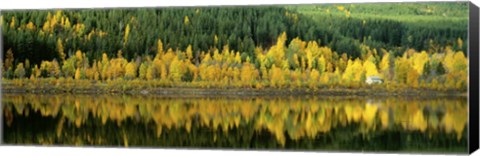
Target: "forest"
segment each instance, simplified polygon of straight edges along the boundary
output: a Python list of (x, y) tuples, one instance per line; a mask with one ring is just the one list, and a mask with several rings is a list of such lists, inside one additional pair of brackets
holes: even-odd
[[(365, 79), (370, 76), (380, 76), (384, 81), (381, 87), (392, 88), (466, 91), (468, 84), (467, 76), (468, 70), (467, 37), (468, 3), (456, 2), (457, 3), (394, 4), (398, 9), (389, 9), (386, 3), (383, 8), (370, 4), (270, 6), (217, 7), (150, 8), (124, 9), (40, 10), (2, 11), (0, 23), (3, 38), (2, 85), (7, 86), (38, 88), (38, 84), (47, 84), (55, 86), (66, 86), (70, 84), (84, 84), (98, 87), (111, 84), (124, 84), (117, 87), (123, 90), (135, 88), (164, 87), (221, 88), (254, 88), (295, 89), (304, 88), (315, 90), (326, 88), (366, 88)], [(380, 11), (386, 14), (376, 16)]]

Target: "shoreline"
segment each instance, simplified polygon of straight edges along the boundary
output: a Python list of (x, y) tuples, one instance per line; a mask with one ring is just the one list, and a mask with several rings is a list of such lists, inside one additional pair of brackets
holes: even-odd
[(206, 88), (184, 87), (159, 87), (139, 89), (119, 90), (108, 90), (104, 88), (99, 88), (98, 86), (92, 87), (73, 88), (67, 89), (64, 87), (50, 87), (46, 88), (42, 87), (29, 88), (25, 87), (8, 87), (6, 88), (2, 86), (2, 94), (23, 94), (27, 93), (32, 94), (92, 94), (118, 94), (141, 95), (163, 95), (167, 96), (170, 95), (174, 96), (177, 95), (181, 96), (186, 95), (209, 96), (390, 96), (425, 97), (468, 97), (468, 92), (448, 91), (440, 91), (424, 89), (409, 89), (401, 91), (390, 91), (384, 88), (379, 89), (377, 88), (362, 88), (358, 89), (342, 88), (322, 88), (315, 90), (300, 88), (302, 89), (290, 89), (268, 88), (261, 89), (247, 88)]
[(25, 79), (16, 79), (12, 80), (4, 79), (1, 83), (1, 92), (9, 94), (23, 94), (27, 93), (32, 94), (110, 94), (147, 95), (176, 96), (181, 96), (185, 95), (194, 96), (381, 96), (395, 96), (418, 97), (426, 96), (427, 97), (467, 97), (469, 92), (456, 89), (437, 89), (426, 87), (419, 87), (415, 88), (402, 85), (385, 83), (380, 85), (367, 85), (363, 84), (353, 85), (318, 85), (314, 87), (304, 84), (297, 86), (292, 85), (280, 87), (272, 87), (264, 84), (260, 84), (262, 87), (244, 85), (244, 86), (232, 84), (218, 84), (218, 82), (200, 83), (176, 83), (165, 81), (118, 80), (106, 81), (77, 80), (69, 79), (37, 79), (33, 80)]

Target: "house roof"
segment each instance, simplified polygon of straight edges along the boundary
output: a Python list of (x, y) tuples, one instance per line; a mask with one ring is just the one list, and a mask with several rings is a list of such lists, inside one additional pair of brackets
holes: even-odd
[(378, 76), (370, 76), (367, 78), (372, 79), (382, 79)]

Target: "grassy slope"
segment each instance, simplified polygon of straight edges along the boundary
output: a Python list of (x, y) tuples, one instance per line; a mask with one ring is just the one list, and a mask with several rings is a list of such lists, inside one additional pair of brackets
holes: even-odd
[[(423, 26), (423, 25), (432, 27), (442, 27), (459, 28), (464, 29), (468, 24), (468, 3), (464, 2), (444, 2), (442, 3), (374, 3), (352, 4), (336, 4), (314, 5), (299, 5), (286, 7), (289, 9), (298, 11), (300, 13), (314, 17), (330, 15), (340, 17), (345, 17), (345, 13), (337, 9), (338, 6), (342, 6), (351, 13), (350, 17), (361, 19), (387, 19), (406, 23), (410, 25)], [(328, 9), (329, 13), (326, 13)], [(437, 23), (443, 23), (441, 24), (435, 24)]]

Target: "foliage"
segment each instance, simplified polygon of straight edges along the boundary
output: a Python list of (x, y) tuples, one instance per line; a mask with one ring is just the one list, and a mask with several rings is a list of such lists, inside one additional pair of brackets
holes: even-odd
[[(281, 7), (191, 8), (167, 8), (157, 9), (149, 8), (129, 10), (123, 9), (101, 10), (77, 10), (59, 11), (37, 10), (24, 14), (20, 11), (7, 11), (2, 17), (9, 26), (2, 29), (5, 39), (3, 69), (5, 78), (9, 79), (20, 76), (16, 70), (22, 62), (25, 69), (24, 77), (41, 78), (67, 78), (94, 80), (104, 83), (114, 80), (133, 80), (161, 81), (163, 86), (193, 86), (203, 88), (215, 87), (294, 88), (306, 87), (315, 90), (323, 86), (356, 88), (361, 86), (368, 76), (380, 76), (391, 86), (405, 86), (415, 88), (427, 88), (465, 90), (468, 85), (467, 76), (467, 58), (463, 41), (467, 30), (458, 25), (448, 25), (426, 29), (425, 25), (416, 25), (401, 19), (393, 20), (381, 17), (375, 18), (363, 18), (358, 11), (367, 13), (379, 9), (394, 14), (391, 12), (370, 4), (371, 10), (362, 7), (325, 5), (310, 7)], [(398, 5), (401, 9), (392, 12), (401, 12), (403, 6), (411, 16), (413, 5)], [(455, 19), (463, 19), (465, 13), (450, 12)], [(443, 3), (432, 3), (432, 5), (445, 10)], [(464, 3), (456, 3), (453, 7), (458, 9), (464, 7)], [(314, 9), (318, 15), (317, 19), (309, 15)], [(335, 12), (340, 12), (341, 16), (350, 16), (337, 18)], [(441, 19), (436, 19), (431, 23), (442, 23)], [(330, 8), (331, 13), (324, 13), (326, 8)], [(315, 21), (324, 18), (323, 22)]]

